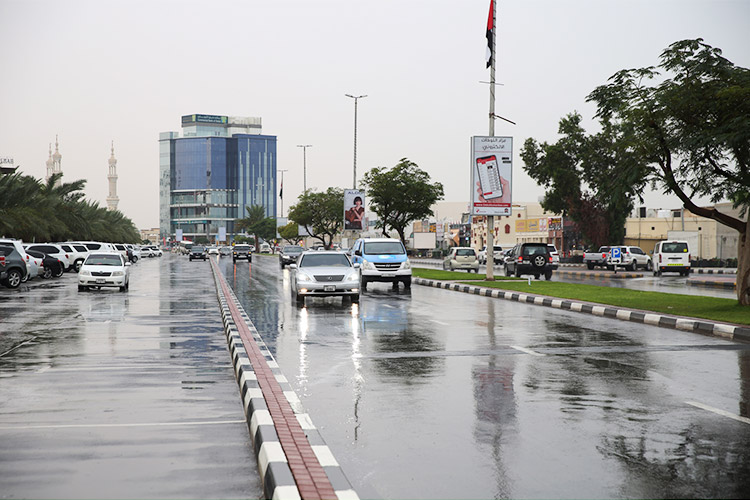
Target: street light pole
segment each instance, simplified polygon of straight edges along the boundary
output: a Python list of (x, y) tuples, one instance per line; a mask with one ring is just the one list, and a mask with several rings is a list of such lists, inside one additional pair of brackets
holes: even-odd
[(303, 192), (307, 192), (306, 181), (306, 150), (308, 147), (312, 147), (312, 145), (297, 145), (297, 147), (299, 147), (303, 148)]
[(354, 148), (353, 171), (353, 189), (356, 189), (357, 167), (356, 169), (357, 161), (357, 111), (358, 99), (367, 97), (367, 95), (354, 96), (349, 94), (345, 94), (348, 98), (353, 98), (355, 103), (354, 122)]

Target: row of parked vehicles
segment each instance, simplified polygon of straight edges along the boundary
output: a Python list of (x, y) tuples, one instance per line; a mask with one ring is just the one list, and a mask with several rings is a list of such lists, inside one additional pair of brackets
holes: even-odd
[[(665, 272), (676, 272), (683, 276), (689, 275), (691, 268), (691, 256), (688, 242), (680, 240), (667, 240), (656, 243), (653, 253), (649, 255), (638, 246), (602, 246), (595, 252), (584, 252), (583, 263), (591, 270), (598, 266), (611, 270), (615, 270), (616, 266), (635, 271), (640, 268), (653, 272), (654, 276), (658, 276)], [(613, 249), (619, 249), (619, 263), (614, 255)]]
[[(139, 246), (128, 244), (116, 244), (88, 241), (63, 242), (55, 243), (25, 243), (20, 240), (7, 238), (0, 238), (0, 284), (9, 288), (17, 288), (22, 283), (38, 277), (45, 278), (61, 277), (64, 272), (75, 272), (79, 274), (79, 278), (85, 274), (81, 272), (92, 253), (108, 253), (121, 256), (123, 264), (127, 262), (134, 262), (143, 257), (155, 257), (163, 255), (160, 248), (153, 246)], [(86, 287), (109, 283), (98, 283), (95, 278), (92, 283), (85, 283)], [(119, 282), (116, 286), (123, 286), (123, 282)]]

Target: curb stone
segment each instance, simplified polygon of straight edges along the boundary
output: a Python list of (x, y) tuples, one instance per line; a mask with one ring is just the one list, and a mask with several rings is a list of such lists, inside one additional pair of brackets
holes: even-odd
[[(340, 500), (359, 500), (358, 496), (306, 411), (248, 316), (231, 289), (227, 286), (229, 297), (225, 295), (221, 285), (222, 277), (212, 264), (218, 299), (225, 332), (253, 446), (263, 487), (264, 498), (283, 500), (295, 500), (311, 498), (336, 498)], [(307, 443), (315, 456), (309, 457), (302, 451), (303, 458), (315, 461), (316, 468), (310, 467), (310, 474), (317, 485), (323, 483), (324, 489), (310, 490), (310, 484), (298, 483), (292, 470), (302, 465), (299, 457), (288, 458), (282, 445), (282, 439), (286, 443), (301, 444), (300, 449)], [(272, 411), (279, 407), (274, 398), (277, 394), (265, 394), (259, 382), (262, 371), (271, 372), (279, 391), (293, 412), (285, 422), (290, 426), (279, 426), (272, 416)], [(239, 312), (247, 330), (251, 332), (255, 346), (247, 346), (241, 335), (230, 308), (230, 302)], [(253, 365), (249, 353), (256, 349), (265, 361), (266, 367)]]
[(697, 319), (664, 315), (659, 313), (620, 308), (607, 305), (599, 305), (540, 295), (535, 295), (490, 288), (418, 278), (413, 278), (412, 282), (419, 285), (458, 291), (471, 294), (520, 302), (591, 314), (604, 317), (703, 334), (716, 336), (732, 340), (750, 342), (750, 328), (746, 327)]

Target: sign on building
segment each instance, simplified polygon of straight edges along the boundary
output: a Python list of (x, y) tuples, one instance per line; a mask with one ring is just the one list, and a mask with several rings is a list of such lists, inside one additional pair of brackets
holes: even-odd
[(471, 143), (471, 214), (491, 216), (511, 215), (512, 193), (512, 137), (473, 136)]

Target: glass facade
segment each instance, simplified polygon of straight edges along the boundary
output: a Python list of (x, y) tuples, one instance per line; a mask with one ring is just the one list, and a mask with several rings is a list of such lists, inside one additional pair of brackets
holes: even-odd
[(182, 229), (184, 237), (189, 240), (202, 235), (214, 242), (220, 227), (225, 227), (230, 240), (234, 233), (234, 221), (246, 213), (245, 206), (262, 205), (268, 217), (275, 217), (277, 206), (276, 180), (277, 176), (276, 136), (236, 134), (231, 137), (176, 137), (176, 133), (160, 134), (160, 231), (167, 240), (173, 240), (177, 229)]

